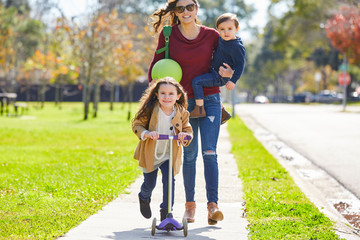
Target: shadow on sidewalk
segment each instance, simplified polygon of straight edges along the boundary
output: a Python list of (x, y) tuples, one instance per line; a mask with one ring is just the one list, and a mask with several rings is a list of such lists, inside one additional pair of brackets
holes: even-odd
[[(179, 230), (180, 231), (172, 231), (168, 232), (164, 231), (156, 230), (155, 235), (151, 237), (150, 228), (136, 228), (130, 231), (117, 232), (113, 232), (114, 236), (106, 236), (106, 238), (111, 239), (117, 240), (128, 239), (126, 240), (135, 239), (160, 239), (165, 240), (169, 238), (174, 239), (187, 239), (183, 235), (183, 231)], [(191, 224), (189, 224), (188, 234), (187, 238), (193, 240), (217, 240), (213, 238), (205, 236), (201, 236), (205, 233), (209, 233), (216, 230), (221, 229), (221, 227), (211, 226), (191, 229)]]

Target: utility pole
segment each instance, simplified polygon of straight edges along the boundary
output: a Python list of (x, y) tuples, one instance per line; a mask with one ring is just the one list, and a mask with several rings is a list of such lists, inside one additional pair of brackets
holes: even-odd
[(346, 104), (347, 92), (347, 85), (345, 79), (346, 74), (346, 70), (347, 62), (346, 55), (344, 52), (344, 56), (343, 65), (344, 65), (343, 72), (344, 76), (343, 85), (343, 110), (344, 112), (346, 108)]

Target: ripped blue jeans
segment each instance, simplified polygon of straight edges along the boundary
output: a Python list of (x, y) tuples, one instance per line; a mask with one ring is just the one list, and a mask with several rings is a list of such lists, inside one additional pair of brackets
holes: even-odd
[[(190, 118), (190, 123), (193, 129), (193, 139), (189, 146), (184, 148), (183, 173), (184, 184), (186, 197), (186, 201), (195, 201), (195, 187), (196, 165), (196, 161), (198, 153), (198, 146), (199, 132), (200, 130), (201, 144), (201, 151), (204, 163), (204, 173), (206, 185), (207, 202), (213, 202), (217, 203), (218, 199), (218, 178), (219, 180), (217, 157), (217, 143), (219, 134), (221, 118), (221, 109), (220, 94), (214, 94), (204, 97), (204, 105), (207, 117), (198, 118)], [(188, 109), (191, 113), (195, 106), (195, 99), (188, 99)]]

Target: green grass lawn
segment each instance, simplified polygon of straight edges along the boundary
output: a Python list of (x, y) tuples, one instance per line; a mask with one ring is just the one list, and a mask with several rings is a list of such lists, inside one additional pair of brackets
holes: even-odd
[(82, 120), (83, 112), (82, 103), (63, 103), (61, 111), (51, 103), (47, 103), (42, 110), (33, 108), (23, 117), (0, 117), (0, 239), (53, 239), (62, 235), (125, 191), (125, 189), (140, 173), (137, 167), (137, 163), (132, 157), (137, 141), (136, 137), (131, 130), (130, 123), (127, 119), (127, 110), (122, 110), (120, 105), (115, 105), (115, 110), (111, 112), (108, 104), (101, 104), (97, 119)]
[(351, 102), (347, 104), (350, 106), (360, 106), (360, 102)]
[(239, 171), (239, 176), (243, 182), (244, 198), (246, 205), (247, 218), (250, 224), (248, 225), (250, 239), (312, 239), (340, 239), (335, 234), (333, 228), (333, 223), (310, 202), (295, 184), (289, 174), (265, 148), (256, 139), (253, 134), (238, 117), (230, 120), (228, 124), (228, 128), (230, 135), (230, 139), (233, 145), (232, 152), (237, 162)]

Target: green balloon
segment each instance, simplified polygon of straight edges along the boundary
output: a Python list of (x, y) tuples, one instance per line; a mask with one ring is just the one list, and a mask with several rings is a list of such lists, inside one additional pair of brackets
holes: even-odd
[(176, 81), (180, 82), (182, 77), (182, 70), (179, 64), (175, 61), (171, 59), (161, 59), (155, 63), (152, 69), (151, 75), (152, 79), (160, 79), (166, 77), (171, 77), (175, 79)]

